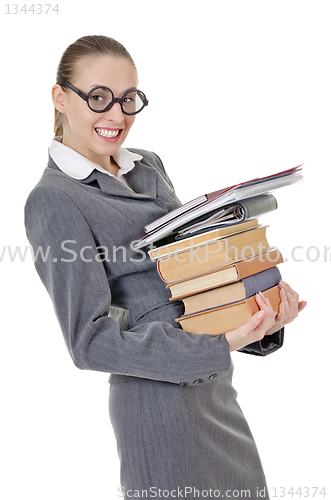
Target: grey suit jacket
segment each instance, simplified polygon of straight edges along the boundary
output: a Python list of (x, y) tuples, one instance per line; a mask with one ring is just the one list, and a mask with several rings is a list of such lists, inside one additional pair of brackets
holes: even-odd
[[(36, 254), (35, 265), (41, 279), (50, 295), (70, 354), (76, 366), (80, 368), (165, 381), (180, 384), (208, 383), (215, 375), (229, 370), (231, 362), (226, 336), (196, 335), (184, 332), (174, 320), (183, 313), (182, 301), (169, 302), (170, 293), (159, 276), (154, 262), (150, 260), (146, 250), (134, 250), (132, 242), (143, 236), (143, 226), (181, 204), (158, 156), (148, 151), (132, 150), (144, 156), (127, 175), (130, 187), (107, 175), (96, 170), (85, 180), (76, 180), (61, 171), (51, 158), (39, 182), (29, 195), (25, 208), (25, 221), (27, 236)], [(245, 348), (244, 352), (265, 355), (279, 348), (283, 341), (283, 329), (276, 334)]]

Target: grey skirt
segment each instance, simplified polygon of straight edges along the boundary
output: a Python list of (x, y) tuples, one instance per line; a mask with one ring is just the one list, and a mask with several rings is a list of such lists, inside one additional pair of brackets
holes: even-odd
[(205, 498), (269, 498), (264, 475), (257, 449), (248, 425), (236, 399), (237, 394), (232, 385), (233, 364), (229, 372), (214, 379), (208, 384), (184, 387), (171, 383), (118, 375), (110, 375), (110, 416), (116, 437), (121, 467), (121, 478), (122, 498), (143, 498), (147, 499), (164, 498), (184, 498), (188, 499)]

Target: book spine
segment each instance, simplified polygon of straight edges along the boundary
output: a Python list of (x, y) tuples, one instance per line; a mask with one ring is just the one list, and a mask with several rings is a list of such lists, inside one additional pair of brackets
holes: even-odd
[(246, 293), (246, 298), (250, 297), (256, 294), (261, 291), (271, 288), (276, 285), (281, 281), (281, 273), (277, 267), (273, 267), (248, 277), (242, 280), (244, 284)]
[[(263, 295), (267, 298), (268, 298), (273, 309), (277, 314), (279, 311), (279, 306), (281, 302), (280, 297), (280, 293), (279, 295), (280, 290), (278, 285), (275, 286), (264, 291), (263, 290)], [(257, 311), (258, 313), (259, 308), (256, 301), (254, 296), (248, 298), (245, 302), (248, 309), (252, 317)]]
[[(209, 310), (181, 317), (176, 319), (181, 325), (184, 330), (197, 334), (207, 333), (216, 335), (224, 333), (240, 326), (247, 322), (252, 315), (258, 312), (259, 308), (254, 296), (242, 301), (238, 302), (229, 306), (223, 306)], [(264, 296), (268, 298), (274, 311), (278, 313), (280, 302), (279, 287), (278, 285), (263, 292)]]
[[(265, 270), (255, 275), (246, 278), (238, 282), (228, 285), (214, 288), (208, 291), (200, 292), (196, 293), (182, 299), (185, 306), (185, 312), (184, 316), (194, 314), (211, 311), (219, 307), (228, 307), (241, 302), (255, 295), (260, 292), (263, 292), (277, 285), (281, 280), (281, 275), (277, 267)], [(238, 284), (244, 284), (244, 295), (236, 300), (229, 302), (224, 302), (221, 304), (189, 312), (186, 304), (185, 299), (198, 296), (203, 295), (219, 288), (223, 289), (229, 287), (238, 286)]]
[(242, 206), (244, 210), (245, 215), (245, 219), (255, 218), (263, 214), (277, 209), (277, 202), (274, 196), (270, 194), (264, 194), (260, 195), (250, 198), (242, 200), (237, 204)]
[(159, 261), (160, 265), (159, 270), (162, 271), (161, 277), (167, 282), (175, 281), (207, 271), (233, 263), (243, 259), (250, 259), (252, 255), (256, 255), (268, 249), (269, 245), (265, 235), (266, 227), (262, 227), (258, 229), (252, 229), (248, 231), (226, 239), (217, 241), (217, 245), (211, 244), (207, 247), (202, 246), (195, 249), (194, 252), (182, 252), (176, 257), (170, 257), (167, 261), (163, 260)]
[[(178, 260), (177, 255), (171, 255), (167, 262), (192, 262), (192, 255), (197, 262), (201, 262), (200, 259), (204, 259), (206, 254), (210, 257), (217, 254), (224, 253), (229, 249), (232, 250), (237, 247), (241, 246), (243, 247), (258, 240), (262, 242), (262, 238), (266, 238), (266, 230), (267, 226), (262, 226), (257, 228), (252, 228), (241, 233), (237, 233), (226, 237), (213, 240), (209, 240), (205, 241), (196, 247), (191, 247), (184, 251), (180, 252), (180, 260)], [(266, 245), (266, 250), (270, 246)]]
[(161, 269), (160, 261), (158, 259), (157, 264), (157, 269), (160, 276), (163, 281), (167, 283), (166, 279), (164, 278), (162, 274)]
[[(235, 307), (241, 304), (246, 304), (249, 312), (251, 316), (257, 312), (258, 312), (259, 308), (255, 299), (255, 295), (246, 299), (235, 302), (228, 304), (207, 309), (189, 314), (184, 314), (177, 320), (182, 319), (191, 318), (204, 315), (207, 317), (207, 315), (218, 311)], [(279, 292), (280, 290), (278, 285), (270, 288), (263, 291), (263, 295), (267, 298), (269, 298), (271, 305), (275, 312), (279, 311), (280, 297)]]
[(255, 257), (251, 260), (243, 260), (236, 263), (235, 266), (239, 280), (243, 279), (247, 277), (262, 271), (263, 270), (271, 268), (283, 262), (283, 258), (281, 254), (278, 249), (274, 248), (266, 252), (260, 253)]

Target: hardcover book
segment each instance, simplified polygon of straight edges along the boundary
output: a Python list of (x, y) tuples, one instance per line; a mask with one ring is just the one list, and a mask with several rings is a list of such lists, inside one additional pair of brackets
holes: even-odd
[(245, 278), (235, 283), (214, 288), (208, 291), (200, 292), (186, 297), (182, 299), (185, 307), (185, 315), (191, 314), (222, 306), (231, 304), (251, 297), (260, 292), (279, 284), (281, 280), (281, 275), (279, 270), (276, 266)]
[[(247, 322), (259, 309), (254, 296), (248, 298), (227, 306), (227, 305), (183, 316), (175, 320), (180, 323), (182, 328), (186, 331), (196, 334), (211, 334), (216, 335), (225, 333), (241, 326)], [(280, 302), (279, 286), (277, 285), (262, 292), (266, 298), (268, 298), (274, 311), (278, 314)]]
[(239, 261), (233, 264), (213, 269), (204, 273), (168, 283), (166, 286), (170, 289), (172, 296), (170, 300), (175, 300), (224, 285), (240, 281), (247, 277), (271, 268), (283, 262), (283, 258), (278, 249), (272, 248), (266, 252), (260, 253), (251, 259)]
[(161, 277), (165, 282), (170, 282), (198, 274), (203, 272), (210, 271), (216, 268), (242, 260), (251, 258), (258, 254), (267, 251), (269, 246), (266, 236), (266, 225), (255, 229), (251, 229), (241, 233), (236, 234), (227, 238), (223, 238), (211, 241), (207, 241), (203, 244), (193, 249), (184, 250), (173, 255), (168, 258), (158, 260), (158, 270)]

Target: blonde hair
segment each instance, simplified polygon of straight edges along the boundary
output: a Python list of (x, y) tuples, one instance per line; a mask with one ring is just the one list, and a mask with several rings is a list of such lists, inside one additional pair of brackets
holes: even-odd
[[(110, 37), (94, 35), (92, 36), (85, 36), (78, 39), (66, 49), (62, 56), (57, 69), (56, 79), (56, 83), (59, 84), (64, 81), (71, 83), (75, 70), (75, 66), (78, 61), (86, 57), (107, 55), (115, 57), (123, 57), (132, 63), (135, 69), (135, 64), (130, 54), (121, 43)], [(55, 136), (59, 136), (63, 135), (63, 121), (65, 116), (55, 108), (54, 125), (54, 130)], [(68, 90), (64, 87), (62, 87), (64, 92)]]

